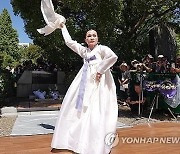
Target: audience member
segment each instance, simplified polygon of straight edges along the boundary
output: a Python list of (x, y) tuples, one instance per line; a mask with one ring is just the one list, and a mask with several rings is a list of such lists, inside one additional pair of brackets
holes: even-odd
[(131, 72), (150, 72), (153, 70), (147, 66), (143, 63), (140, 62), (136, 60), (133, 60), (131, 63), (132, 67), (130, 71)]
[(171, 72), (174, 73), (180, 73), (180, 55), (177, 55), (175, 62), (176, 63), (172, 63), (171, 66)]
[(160, 73), (168, 73), (170, 70), (169, 61), (168, 63), (167, 58), (162, 55), (159, 55), (157, 60), (156, 65), (155, 72)]
[(128, 88), (130, 75), (129, 72), (129, 68), (127, 64), (128, 63), (123, 62), (119, 67), (120, 71), (119, 78), (118, 76), (118, 80), (120, 84), (120, 100), (124, 102), (123, 104), (125, 105), (125, 102), (128, 96)]
[(143, 58), (142, 63), (144, 64), (144, 68), (145, 68), (147, 72), (153, 72), (155, 69), (155, 62), (153, 61), (154, 59), (152, 55), (148, 54)]
[(146, 93), (144, 92), (142, 87), (139, 82), (136, 82), (131, 90), (130, 89), (128, 100), (127, 98), (127, 103), (128, 103), (131, 109), (131, 112), (134, 113), (138, 113), (139, 111), (139, 103), (140, 105), (140, 112), (142, 113), (143, 110), (145, 105), (146, 97)]

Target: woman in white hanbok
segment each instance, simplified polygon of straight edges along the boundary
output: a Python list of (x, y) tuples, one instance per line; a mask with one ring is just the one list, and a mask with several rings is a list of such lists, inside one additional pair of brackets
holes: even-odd
[(85, 47), (75, 41), (71, 39), (71, 37), (68, 32), (65, 24), (62, 24), (62, 34), (65, 41), (66, 45), (83, 58), (84, 64), (70, 86), (66, 94), (62, 104), (58, 118), (56, 124), (51, 146), (54, 149), (66, 149), (76, 153), (85, 154), (107, 154), (111, 152), (112, 145), (107, 143), (112, 142), (112, 138), (107, 134), (114, 134), (116, 131), (116, 126), (118, 114), (118, 110), (116, 94), (116, 89), (112, 75), (110, 71), (110, 67), (117, 61), (117, 57), (113, 51), (109, 47), (102, 45), (98, 45), (98, 37), (97, 32), (93, 30), (89, 30), (86, 34), (85, 42), (86, 42), (88, 47)]

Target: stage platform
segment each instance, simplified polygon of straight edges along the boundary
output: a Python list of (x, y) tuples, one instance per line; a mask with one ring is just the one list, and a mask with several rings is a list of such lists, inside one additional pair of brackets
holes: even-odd
[[(131, 128), (121, 128), (117, 130), (117, 132), (119, 136), (119, 141), (118, 145), (113, 148), (111, 154), (173, 154), (179, 154), (180, 152), (180, 123), (178, 122), (162, 122), (158, 123), (152, 123), (140, 125), (135, 126)], [(0, 154), (52, 154), (50, 145), (52, 137), (52, 133), (47, 135), (22, 136), (20, 136), (0, 137)], [(138, 139), (142, 139), (143, 140), (138, 140)]]

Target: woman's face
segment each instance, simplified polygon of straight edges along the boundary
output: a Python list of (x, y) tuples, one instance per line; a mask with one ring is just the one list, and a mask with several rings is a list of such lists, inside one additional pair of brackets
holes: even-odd
[(90, 30), (86, 33), (86, 37), (85, 41), (90, 49), (92, 49), (96, 46), (98, 42), (98, 38), (97, 33), (95, 30)]

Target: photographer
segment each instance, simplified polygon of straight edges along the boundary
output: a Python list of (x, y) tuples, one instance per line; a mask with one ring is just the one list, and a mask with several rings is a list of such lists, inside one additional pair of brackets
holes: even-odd
[(146, 70), (146, 72), (154, 72), (155, 70), (155, 64), (153, 56), (149, 54), (148, 54), (143, 58), (142, 62), (143, 60), (142, 64), (143, 63)]
[(170, 65), (168, 61), (167, 62), (167, 58), (162, 55), (159, 55), (157, 60), (156, 65), (155, 72), (160, 73), (166, 73), (170, 72)]
[(153, 70), (149, 67), (145, 65), (147, 64), (143, 63), (138, 62), (140, 61), (135, 60), (134, 59), (131, 63), (132, 67), (133, 66), (131, 70), (129, 71), (132, 72), (150, 72)]

